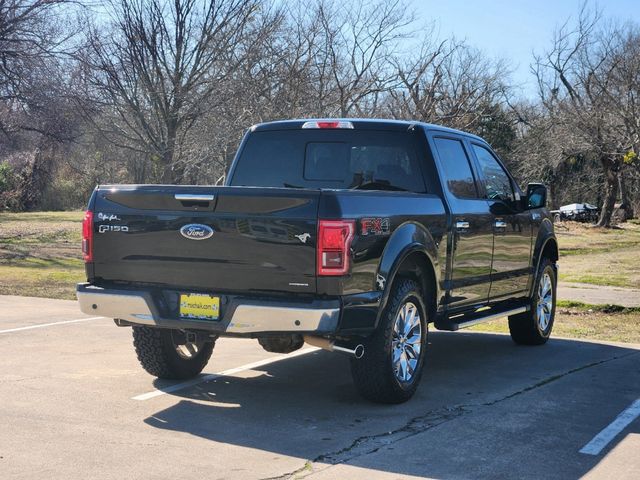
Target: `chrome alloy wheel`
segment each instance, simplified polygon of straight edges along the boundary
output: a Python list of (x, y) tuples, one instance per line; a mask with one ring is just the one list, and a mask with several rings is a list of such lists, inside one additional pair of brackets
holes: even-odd
[(392, 341), (392, 364), (396, 378), (402, 382), (407, 382), (411, 381), (419, 364), (422, 342), (422, 327), (420, 315), (418, 308), (414, 303), (408, 301), (401, 307), (396, 316), (393, 328)]
[(553, 287), (551, 278), (549, 274), (545, 272), (540, 279), (538, 287), (537, 312), (537, 320), (538, 326), (541, 332), (545, 332), (548, 327), (551, 320), (553, 305)]

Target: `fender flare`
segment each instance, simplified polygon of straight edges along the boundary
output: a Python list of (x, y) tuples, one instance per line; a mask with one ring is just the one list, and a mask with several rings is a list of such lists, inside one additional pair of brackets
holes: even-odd
[[(424, 226), (414, 222), (406, 222), (395, 229), (387, 243), (381, 257), (376, 273), (376, 289), (382, 292), (376, 323), (377, 328), (380, 316), (387, 303), (394, 280), (403, 262), (411, 255), (415, 253), (424, 254), (433, 274), (436, 302), (439, 297), (440, 291), (440, 276), (438, 266), (437, 246), (432, 236)], [(433, 305), (434, 312), (437, 306)]]
[(557, 239), (555, 235), (552, 223), (549, 219), (545, 218), (540, 226), (534, 247), (532, 258), (533, 273), (531, 276), (529, 292), (530, 297), (532, 295), (536, 276), (539, 268), (542, 257), (542, 253), (548, 248), (546, 247), (552, 248), (553, 259), (557, 262), (559, 258), (559, 251)]

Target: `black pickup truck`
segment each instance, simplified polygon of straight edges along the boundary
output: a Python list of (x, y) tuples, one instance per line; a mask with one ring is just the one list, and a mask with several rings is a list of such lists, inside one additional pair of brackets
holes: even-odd
[(135, 349), (144, 369), (160, 378), (186, 378), (199, 375), (209, 359), (218, 336), (256, 338), (267, 351), (289, 353), (306, 343), (350, 355), (354, 383), (364, 398), (394, 404), (409, 399), (415, 391), (424, 368), (429, 323), (442, 330), (454, 330), (498, 317), (508, 317), (512, 339), (518, 344), (535, 345), (546, 343), (554, 321), (558, 248), (546, 202), (546, 188), (540, 184), (530, 184), (524, 194), (484, 139), (459, 131), (414, 121), (342, 120), (294, 120), (261, 124), (248, 129), (223, 186), (99, 185), (91, 196), (83, 227), (83, 251), (88, 281), (77, 286), (77, 296), (83, 312), (113, 318), (118, 326), (132, 326)]

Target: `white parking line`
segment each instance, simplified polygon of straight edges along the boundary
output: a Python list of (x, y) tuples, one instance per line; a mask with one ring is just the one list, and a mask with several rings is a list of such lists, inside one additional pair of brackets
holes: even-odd
[(615, 420), (611, 423), (599, 433), (578, 452), (591, 455), (598, 455), (615, 437), (640, 415), (640, 399), (636, 399), (630, 406), (617, 416)]
[(207, 382), (221, 377), (232, 376), (238, 373), (281, 361), (287, 359), (311, 353), (321, 349), (314, 347), (310, 347), (288, 354), (284, 354), (247, 364), (242, 366), (229, 369), (217, 373), (205, 375), (182, 383), (175, 384), (133, 397), (131, 399), (141, 401), (150, 399), (190, 387), (198, 384)]
[(86, 318), (64, 321), (33, 325), (22, 327), (4, 330), (0, 330), (0, 334), (7, 333), (16, 332), (51, 326), (67, 324), (84, 322), (94, 320), (105, 318), (106, 317), (89, 317), (91, 318)]

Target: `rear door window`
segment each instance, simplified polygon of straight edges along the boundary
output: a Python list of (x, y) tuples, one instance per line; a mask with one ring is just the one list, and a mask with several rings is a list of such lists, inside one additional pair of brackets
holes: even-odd
[(515, 201), (514, 193), (511, 181), (504, 169), (493, 155), (487, 148), (472, 143), (472, 147), (477, 159), (484, 178), (487, 198), (494, 200), (500, 200), (506, 202)]
[(415, 147), (415, 137), (408, 132), (359, 130), (300, 130), (261, 131), (250, 133), (238, 160), (229, 185), (236, 186), (351, 189), (396, 190), (418, 192), (425, 192), (424, 181)]
[(456, 139), (440, 137), (435, 137), (434, 141), (440, 161), (446, 187), (455, 197), (463, 199), (474, 199), (478, 198), (478, 194), (475, 181), (467, 154), (461, 141)]

